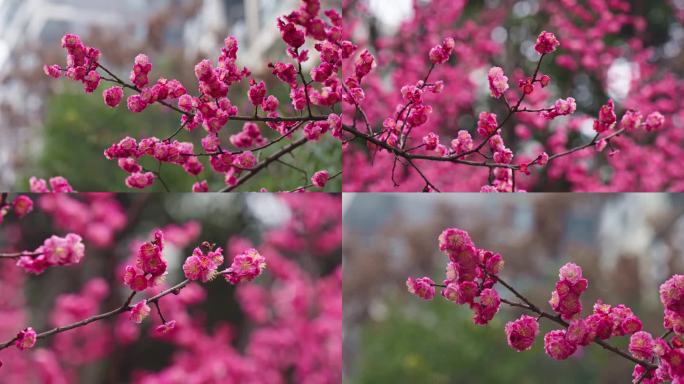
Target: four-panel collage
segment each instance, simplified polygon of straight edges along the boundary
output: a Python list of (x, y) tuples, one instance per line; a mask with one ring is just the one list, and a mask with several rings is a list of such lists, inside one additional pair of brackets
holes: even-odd
[(0, 0), (0, 384), (142, 384), (609, 383), (684, 383), (684, 100), (684, 2), (675, 0)]

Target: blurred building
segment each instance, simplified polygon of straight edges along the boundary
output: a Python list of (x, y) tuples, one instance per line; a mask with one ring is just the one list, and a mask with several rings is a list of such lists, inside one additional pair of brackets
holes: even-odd
[(243, 64), (248, 65), (261, 59), (264, 55), (278, 40), (278, 35), (275, 21), (278, 16), (285, 14), (296, 7), (298, 0), (204, 0), (197, 15), (186, 23), (183, 38), (186, 57), (192, 57), (210, 55), (218, 51), (222, 45), (226, 35), (226, 29), (239, 40), (241, 45), (239, 58)]

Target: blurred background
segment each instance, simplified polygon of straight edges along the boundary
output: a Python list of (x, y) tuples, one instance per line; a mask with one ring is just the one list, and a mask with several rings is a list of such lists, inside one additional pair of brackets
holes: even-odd
[[(191, 93), (196, 93), (197, 83), (193, 70), (195, 64), (205, 57), (215, 61), (227, 35), (234, 35), (239, 41), (238, 65), (249, 67), (255, 77), (264, 79), (270, 92), (279, 98), (282, 106), (288, 100), (289, 90), (273, 78), (267, 65), (286, 56), (276, 25), (276, 18), (298, 8), (299, 0), (129, 0), (0, 0), (0, 157), (0, 190), (27, 190), (29, 176), (48, 177), (58, 175), (66, 176), (79, 191), (127, 191), (123, 181), (126, 174), (102, 155), (104, 149), (128, 135), (138, 138), (148, 136), (167, 137), (179, 126), (178, 114), (157, 106), (136, 114), (129, 112), (124, 105), (114, 109), (106, 108), (100, 92), (106, 88), (104, 82), (94, 94), (84, 94), (81, 85), (72, 81), (51, 79), (42, 72), (43, 64), (64, 63), (66, 57), (59, 40), (66, 33), (78, 33), (86, 44), (100, 49), (103, 63), (121, 77), (127, 79), (136, 55), (143, 52), (149, 56), (154, 66), (150, 78), (153, 82), (160, 76), (179, 79)], [(320, 144), (303, 147), (288, 161), (302, 167), (311, 175), (316, 171), (327, 168), (331, 174), (339, 170), (341, 147), (326, 136)], [(263, 186), (271, 190), (288, 190), (305, 184), (301, 172), (280, 164), (274, 164), (241, 189), (256, 190)], [(193, 182), (180, 168), (167, 166), (161, 173), (173, 191), (188, 191)], [(232, 103), (243, 108), (247, 103), (245, 83), (233, 88), (230, 95)], [(177, 138), (182, 141), (193, 140), (198, 146), (200, 130), (191, 135), (186, 130)], [(234, 133), (241, 129), (242, 124), (230, 123), (224, 131)], [(331, 181), (329, 191), (340, 191), (339, 178)], [(210, 182), (222, 184), (222, 180), (209, 178)], [(274, 136), (270, 130), (264, 130), (264, 134)]]
[[(122, 282), (124, 264), (131, 263), (141, 242), (151, 240), (151, 233), (156, 227), (164, 231), (164, 258), (168, 263), (165, 288), (184, 280), (182, 264), (196, 246), (205, 240), (223, 248), (227, 267), (235, 255), (253, 246), (267, 259), (267, 269), (257, 280), (232, 287), (221, 277), (204, 284), (191, 284), (177, 295), (169, 295), (160, 301), (166, 320), (177, 320), (176, 332), (167, 337), (156, 337), (152, 331), (160, 322), (155, 309), (141, 325), (133, 324), (125, 314), (41, 340), (30, 351), (20, 351), (13, 346), (0, 352), (0, 383), (141, 383), (182, 382), (333, 383), (341, 381), (341, 196), (325, 194), (216, 194), (65, 194), (35, 196), (36, 210), (19, 221), (10, 214), (0, 228), (0, 252), (33, 250), (52, 234), (62, 236), (72, 231), (84, 237), (86, 256), (75, 266), (50, 268), (40, 275), (27, 274), (7, 258), (0, 261), (0, 341), (5, 342), (28, 325), (40, 332), (61, 324), (68, 315), (78, 320), (119, 307), (130, 291)], [(91, 309), (87, 303), (104, 284), (105, 293)], [(147, 292), (136, 296), (135, 302), (152, 294)]]
[[(447, 259), (438, 249), (437, 237), (445, 227), (457, 227), (468, 231), (478, 247), (502, 253), (506, 263), (502, 276), (535, 303), (550, 311), (548, 300), (558, 278), (558, 269), (567, 262), (579, 263), (589, 281), (589, 288), (582, 298), (585, 316), (599, 296), (608, 304), (628, 304), (644, 322), (644, 329), (657, 334), (662, 333), (662, 308), (658, 294), (658, 286), (670, 276), (684, 271), (684, 198), (676, 194), (555, 194), (504, 195), (460, 194), (441, 195), (419, 194), (345, 194), (343, 204), (344, 241), (343, 246), (344, 286), (344, 377), (348, 383), (567, 383), (630, 383), (633, 364), (592, 344), (566, 361), (555, 361), (544, 354), (542, 334), (554, 328), (548, 322), (540, 321), (541, 333), (530, 351), (518, 353), (507, 346), (503, 326), (522, 313), (503, 305), (494, 320), (485, 327), (473, 325), (470, 310), (437, 297), (429, 303), (407, 293), (405, 282), (408, 276), (429, 276), (441, 282)], [(626, 348), (628, 337), (611, 339), (611, 343)]]

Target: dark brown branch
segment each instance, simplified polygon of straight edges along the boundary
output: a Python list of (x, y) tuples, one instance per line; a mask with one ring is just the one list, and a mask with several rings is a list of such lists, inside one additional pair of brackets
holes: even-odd
[(248, 173), (238, 179), (236, 185), (224, 188), (221, 192), (230, 192), (234, 190), (249, 180), (272, 163), (276, 161), (285, 155), (292, 152), (296, 149), (306, 144), (309, 140), (306, 138), (301, 138), (268, 157), (249, 171)]

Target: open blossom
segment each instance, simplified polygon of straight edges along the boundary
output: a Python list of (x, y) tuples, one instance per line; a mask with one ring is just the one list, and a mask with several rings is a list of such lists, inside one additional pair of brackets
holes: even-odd
[(546, 354), (552, 358), (558, 360), (563, 360), (568, 358), (575, 352), (577, 347), (573, 344), (567, 341), (566, 336), (566, 330), (555, 330), (547, 333), (544, 337), (544, 346)]
[(488, 112), (481, 112), (479, 116), (477, 127), (477, 131), (480, 136), (484, 137), (488, 137), (496, 132), (498, 126), (496, 114)]
[(155, 179), (155, 175), (151, 172), (134, 172), (126, 178), (125, 183), (129, 188), (142, 189), (146, 188), (152, 185)]
[(82, 242), (82, 238), (78, 235), (70, 233), (66, 237), (62, 238), (54, 235), (44, 241), (42, 248), (42, 251), (47, 261), (52, 264), (61, 265), (66, 265), (79, 263), (84, 256), (85, 248)]
[(601, 133), (612, 128), (617, 119), (614, 109), (614, 103), (612, 99), (607, 102), (607, 104), (603, 105), (599, 111), (598, 119), (594, 121), (594, 129), (597, 133)]
[(129, 319), (134, 322), (139, 324), (150, 314), (151, 308), (147, 304), (147, 300), (142, 300), (134, 305), (131, 309), (129, 315)]
[(659, 129), (664, 125), (665, 121), (665, 117), (661, 113), (657, 112), (653, 112), (646, 117), (644, 124), (646, 131), (650, 132), (655, 131)]
[(539, 114), (543, 117), (550, 120), (556, 117), (570, 115), (576, 111), (576, 101), (573, 97), (569, 97), (566, 99), (559, 99), (555, 102), (552, 111), (543, 111)]
[(441, 232), (438, 238), (439, 246), (440, 251), (447, 251), (460, 252), (464, 250), (464, 249), (473, 245), (472, 241), (469, 235), (466, 231), (460, 229), (454, 228), (448, 228)]
[(592, 340), (592, 335), (590, 335), (591, 330), (587, 324), (584, 319), (578, 318), (571, 321), (566, 331), (566, 340), (570, 343), (574, 345), (588, 345)]
[(69, 233), (65, 238), (54, 235), (44, 241), (43, 245), (35, 250), (32, 254), (28, 254), (20, 257), (17, 262), (17, 266), (30, 273), (39, 274), (49, 267), (57, 265), (63, 266), (79, 263), (84, 256), (85, 252), (85, 247), (82, 242), (82, 238), (78, 235)]
[(514, 321), (506, 323), (505, 332), (509, 346), (517, 351), (524, 351), (531, 348), (539, 332), (539, 326), (536, 319), (527, 315), (522, 315), (521, 317)]
[(61, 70), (60, 66), (55, 64), (56, 65), (44, 65), (43, 68), (45, 74), (53, 78), (57, 79), (61, 77)]
[(117, 107), (120, 103), (123, 97), (123, 88), (119, 86), (114, 86), (103, 91), (103, 97), (106, 105), (112, 108)]
[(434, 150), (436, 149), (439, 144), (439, 138), (434, 132), (430, 132), (424, 137), (423, 138), (423, 144), (425, 145), (425, 149), (429, 151)]
[(661, 301), (666, 309), (672, 311), (681, 316), (684, 316), (684, 275), (674, 275), (660, 286), (659, 292)]
[(455, 48), (455, 41), (452, 37), (448, 37), (439, 45), (432, 48), (429, 53), (429, 57), (431, 61), (435, 64), (442, 64), (449, 60), (450, 56), (453, 52)]
[(654, 356), (654, 341), (652, 335), (649, 333), (644, 331), (640, 331), (635, 333), (630, 337), (629, 350), (634, 357), (641, 359), (647, 360)]
[(643, 119), (642, 113), (638, 111), (629, 110), (625, 112), (621, 121), (621, 127), (622, 127), (629, 131), (633, 131), (639, 127), (640, 127)]
[(24, 195), (20, 195), (15, 197), (12, 203), (14, 214), (19, 218), (23, 217), (29, 213), (33, 210), (33, 201), (28, 196)]
[(141, 112), (147, 107), (147, 103), (145, 101), (141, 96), (136, 94), (137, 95), (132, 95), (128, 97), (127, 102), (127, 106), (130, 111), (136, 113)]
[(451, 141), (451, 148), (456, 154), (460, 154), (469, 151), (473, 149), (473, 141), (472, 137), (468, 131), (464, 130), (460, 130), (457, 134), (457, 138)]
[(415, 295), (426, 300), (431, 300), (435, 297), (435, 292), (434, 281), (428, 277), (424, 277), (415, 279), (411, 277), (409, 277), (406, 282), (407, 288), (410, 293)]
[(225, 276), (227, 281), (228, 281), (232, 284), (237, 284), (241, 282), (247, 282), (251, 281), (262, 273), (266, 266), (266, 259), (255, 249), (251, 248), (240, 254), (234, 257), (232, 264), (227, 270)]
[(556, 285), (556, 289), (552, 293), (549, 303), (555, 312), (559, 313), (563, 319), (569, 320), (573, 318), (582, 311), (582, 305), (580, 301), (580, 296), (588, 288), (588, 280), (582, 277), (582, 271), (580, 267), (572, 263), (568, 263), (559, 269), (559, 280)]
[(248, 97), (253, 106), (260, 106), (263, 102), (265, 98), (266, 92), (267, 92), (265, 83), (262, 81), (258, 82), (258, 83), (251, 79), (250, 83), (250, 87), (248, 93)]
[(154, 239), (152, 241), (144, 243), (140, 246), (136, 256), (134, 265), (128, 265), (125, 267), (124, 282), (128, 287), (136, 291), (142, 291), (150, 287), (155, 286), (166, 273), (167, 265), (166, 261), (162, 258), (163, 242), (163, 234), (160, 230), (156, 230), (153, 235)]
[(313, 185), (319, 188), (324, 188), (327, 183), (329, 179), (329, 175), (327, 171), (324, 170), (316, 172), (311, 178), (311, 181)]
[(30, 348), (34, 346), (36, 342), (36, 333), (31, 326), (17, 333), (17, 339), (15, 344), (17, 348), (21, 350), (25, 350)]
[(500, 308), (500, 298), (496, 290), (491, 288), (486, 288), (481, 291), (479, 303), (473, 306), (474, 313), (474, 317), (473, 317), (475, 324), (482, 325), (486, 325), (490, 321), (491, 321)]
[(355, 74), (359, 82), (360, 82), (362, 78), (369, 74), (375, 64), (375, 59), (371, 53), (367, 50), (363, 50), (355, 62)]
[(492, 97), (496, 98), (500, 98), (503, 94), (509, 87), (508, 83), (508, 79), (505, 75), (502, 68), (498, 67), (494, 67), (489, 70), (488, 77), (490, 93)]
[(216, 270), (223, 262), (222, 248), (218, 248), (205, 254), (199, 246), (193, 250), (193, 254), (184, 261), (183, 270), (186, 277), (191, 280), (199, 280), (203, 282), (207, 282), (216, 276)]
[(129, 77), (130, 81), (139, 88), (145, 87), (149, 82), (148, 75), (152, 69), (152, 65), (147, 55), (141, 53), (136, 56), (134, 60), (134, 65)]
[(542, 31), (538, 37), (534, 48), (538, 53), (542, 54), (546, 54), (554, 52), (560, 45), (560, 43), (552, 32)]

